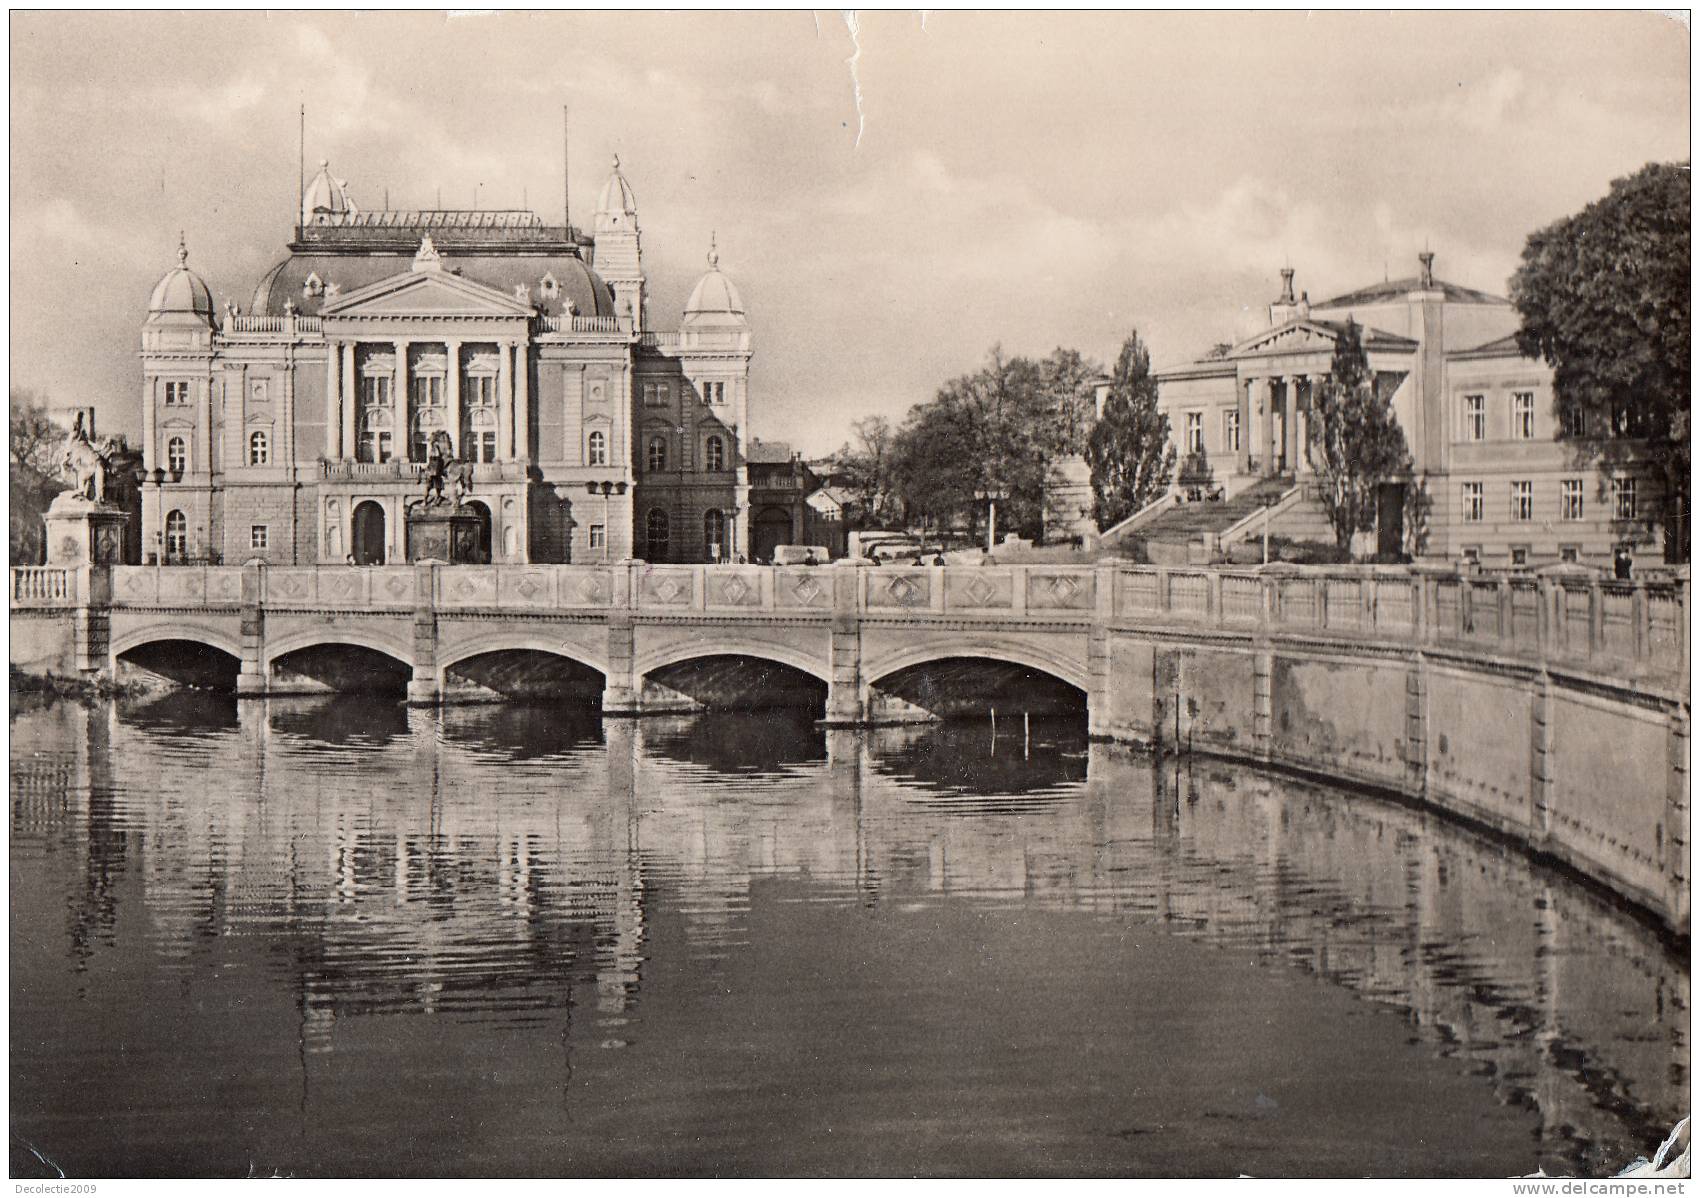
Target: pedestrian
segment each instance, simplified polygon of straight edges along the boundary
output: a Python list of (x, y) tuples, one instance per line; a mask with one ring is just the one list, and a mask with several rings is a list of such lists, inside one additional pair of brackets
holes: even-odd
[(1626, 581), (1631, 579), (1632, 573), (1632, 558), (1626, 545), (1621, 544), (1617, 547), (1614, 557), (1614, 574), (1616, 579)]

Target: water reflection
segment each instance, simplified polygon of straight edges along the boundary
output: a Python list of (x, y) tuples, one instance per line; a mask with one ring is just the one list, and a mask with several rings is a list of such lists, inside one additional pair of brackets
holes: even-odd
[(1647, 928), (1510, 851), (1408, 809), (1244, 770), (1153, 763), (1047, 723), (991, 742), (989, 726), (832, 734), (772, 716), (593, 722), (557, 705), (414, 709), (359, 699), (47, 708), (11, 720), (13, 1129), (73, 1173), (294, 1173), (1433, 1172), (1609, 1171), (1652, 1147), (1688, 1104), (1688, 974)]

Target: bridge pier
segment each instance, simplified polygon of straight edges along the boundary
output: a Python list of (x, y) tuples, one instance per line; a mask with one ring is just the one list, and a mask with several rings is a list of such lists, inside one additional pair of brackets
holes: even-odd
[(858, 572), (852, 569), (835, 569), (833, 576), (833, 614), (831, 620), (829, 646), (828, 693), (823, 723), (829, 726), (851, 726), (865, 723), (866, 707), (863, 699), (861, 669), (861, 623), (857, 602)]
[(263, 563), (244, 567), (241, 583), (240, 635), (241, 639), (241, 656), (236, 688), (239, 695), (254, 696), (264, 694), (267, 688), (265, 657), (265, 613), (264, 609), (265, 579)]
[[(642, 680), (635, 672), (635, 630), (633, 616), (629, 609), (617, 608), (609, 612), (607, 628), (607, 667), (602, 703), (603, 715), (637, 715), (642, 713)], [(615, 576), (629, 590), (629, 573), (622, 571)]]
[(436, 565), (421, 562), (416, 567), (415, 607), (412, 624), (412, 674), (407, 686), (406, 702), (410, 705), (436, 705), (441, 696), (437, 668), (437, 651), (438, 629), (435, 599), (436, 595)]

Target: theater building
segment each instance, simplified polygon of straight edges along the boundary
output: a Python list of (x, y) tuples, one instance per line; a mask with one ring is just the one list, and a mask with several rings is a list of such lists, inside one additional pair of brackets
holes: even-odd
[(750, 332), (742, 300), (713, 250), (675, 329), (652, 328), (636, 200), (616, 158), (588, 234), (518, 210), (364, 211), (324, 162), (305, 194), (286, 256), (257, 283), (247, 309), (215, 302), (180, 244), (177, 265), (154, 288), (142, 332), (142, 553), (166, 562), (377, 563), (407, 561), (407, 508), (419, 495), (432, 435), (446, 431), (459, 458), (474, 463), (469, 506), (479, 520), (483, 553), (494, 562), (701, 561), (731, 557), (748, 546), (748, 477), (743, 451), (748, 429)]

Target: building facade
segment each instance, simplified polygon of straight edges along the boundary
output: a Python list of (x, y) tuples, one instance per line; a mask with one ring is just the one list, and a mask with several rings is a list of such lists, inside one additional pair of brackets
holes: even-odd
[(220, 312), (180, 245), (177, 265), (154, 289), (142, 334), (142, 553), (165, 562), (373, 563), (407, 561), (407, 509), (417, 499), (433, 436), (446, 432), (457, 458), (473, 463), (470, 499), (489, 561), (588, 563), (634, 557), (679, 563), (729, 559), (749, 545), (747, 440), (751, 338), (743, 302), (713, 249), (675, 330), (651, 329), (636, 200), (616, 158), (588, 235), (523, 211), (362, 211), (324, 163), (306, 193), (287, 256), (259, 281), (247, 312), (227, 303)]
[[(1195, 361), (1157, 372), (1160, 406), (1169, 418), (1181, 485), (1196, 494), (1228, 496), (1272, 480), (1303, 488), (1312, 474), (1305, 450), (1311, 395), (1328, 375), (1335, 346), (1351, 321), (1359, 326), (1369, 366), (1404, 431), (1414, 467), (1395, 489), (1425, 488), (1429, 505), (1420, 556), (1516, 567), (1572, 560), (1607, 563), (1621, 544), (1642, 562), (1662, 556), (1655, 475), (1636, 464), (1635, 446), (1603, 456), (1580, 451), (1578, 441), (1556, 439), (1550, 367), (1520, 354), (1514, 338), (1520, 319), (1509, 300), (1440, 280), (1433, 273), (1434, 254), (1424, 252), (1417, 276), (1368, 286), (1317, 304), (1293, 292), (1294, 271), (1282, 270), (1282, 292), (1269, 307), (1268, 327), (1235, 343), (1223, 343)], [(1411, 505), (1383, 503), (1383, 515), (1396, 524)], [(1384, 529), (1383, 548), (1402, 539), (1396, 527)], [(1606, 430), (1573, 430), (1604, 437)]]

